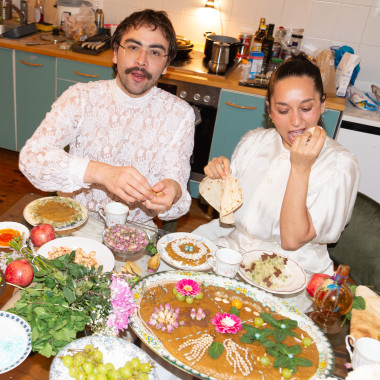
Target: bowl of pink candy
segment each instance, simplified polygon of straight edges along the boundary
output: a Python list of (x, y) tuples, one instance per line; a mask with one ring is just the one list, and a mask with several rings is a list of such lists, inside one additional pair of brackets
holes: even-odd
[(133, 227), (126, 225), (122, 224), (118, 224), (104, 229), (103, 235), (103, 242), (114, 254), (123, 258), (130, 258), (135, 256), (145, 251), (145, 249), (149, 243), (149, 237), (147, 233), (141, 228), (137, 227)]

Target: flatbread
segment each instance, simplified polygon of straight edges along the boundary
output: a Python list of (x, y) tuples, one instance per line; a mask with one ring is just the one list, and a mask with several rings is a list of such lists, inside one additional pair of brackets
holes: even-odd
[(233, 176), (230, 173), (225, 180), (219, 179), (212, 179), (208, 177), (202, 180), (199, 186), (200, 193), (209, 204), (220, 213), (220, 219), (222, 223), (229, 224), (234, 224), (234, 217), (233, 212), (243, 204), (243, 192), (237, 179)]

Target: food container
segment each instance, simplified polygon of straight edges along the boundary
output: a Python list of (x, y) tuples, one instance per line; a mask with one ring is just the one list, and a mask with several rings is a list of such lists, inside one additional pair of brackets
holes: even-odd
[(248, 33), (239, 33), (238, 38), (240, 42), (242, 45), (239, 49), (238, 54), (237, 52), (237, 57), (240, 58), (248, 59), (249, 57), (250, 49), (252, 41), (253, 35)]

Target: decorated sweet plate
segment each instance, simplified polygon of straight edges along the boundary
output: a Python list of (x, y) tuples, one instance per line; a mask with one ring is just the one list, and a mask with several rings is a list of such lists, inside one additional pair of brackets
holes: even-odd
[[(69, 370), (63, 364), (61, 357), (70, 354), (71, 350), (82, 349), (87, 345), (91, 345), (100, 350), (103, 354), (103, 363), (112, 363), (116, 369), (124, 366), (125, 362), (137, 357), (143, 362), (152, 362), (149, 356), (137, 346), (130, 342), (118, 337), (105, 335), (92, 335), (74, 341), (65, 346), (55, 357), (51, 365), (49, 373), (49, 380), (70, 380), (73, 378), (69, 376)], [(153, 367), (149, 375), (149, 380), (159, 380), (159, 379)]]
[(29, 236), (29, 229), (25, 226), (22, 224), (15, 222), (0, 222), (0, 248), (5, 247), (9, 247), (8, 243), (9, 239), (8, 237), (3, 240), (1, 235), (6, 236), (13, 235), (15, 232), (22, 236), (23, 241), (25, 241)]
[[(193, 242), (188, 244), (189, 248), (191, 245), (200, 247), (204, 246), (208, 248), (210, 254), (214, 255), (217, 249), (217, 246), (209, 240), (201, 236), (191, 233), (177, 232), (166, 235), (159, 239), (157, 243), (157, 249), (160, 254), (162, 259), (168, 264), (175, 268), (186, 270), (205, 271), (212, 269), (210, 265), (207, 261), (197, 265), (189, 265), (186, 261), (186, 257), (192, 257), (192, 252), (183, 250), (180, 254), (183, 257), (178, 257), (178, 259), (174, 259), (169, 253), (167, 249), (170, 243), (175, 244), (180, 241), (184, 241)], [(204, 260), (207, 253), (202, 254), (201, 252), (197, 254)]]
[[(252, 285), (271, 293), (278, 294), (291, 294), (300, 292), (307, 286), (307, 276), (303, 269), (294, 261), (281, 255), (268, 251), (258, 250), (256, 251), (251, 251), (244, 254), (242, 264), (239, 269), (239, 273), (243, 279)], [(272, 275), (273, 280), (271, 279), (272, 283), (269, 287), (267, 284), (260, 281), (260, 270), (264, 269), (257, 264), (253, 272), (249, 270), (253, 262), (261, 262), (263, 255), (270, 256), (274, 255), (281, 260), (286, 260), (285, 266), (278, 278), (277, 278)], [(253, 276), (257, 276), (258, 280), (254, 281)], [(268, 274), (268, 267), (266, 267), (266, 274)], [(265, 273), (261, 277), (265, 277)]]
[(115, 265), (115, 260), (113, 255), (109, 248), (97, 241), (92, 239), (81, 237), (64, 237), (60, 238), (57, 238), (50, 241), (41, 246), (38, 250), (38, 254), (46, 258), (49, 258), (49, 251), (52, 251), (53, 247), (59, 248), (60, 247), (67, 247), (73, 250), (80, 248), (84, 250), (88, 255), (91, 251), (95, 251), (96, 255), (95, 256), (97, 262), (99, 266), (103, 264), (103, 272), (111, 272)]
[[(80, 203), (69, 197), (63, 197), (54, 196), (50, 197), (46, 197), (35, 200), (31, 202), (24, 208), (23, 215), (26, 221), (33, 226), (34, 226), (40, 223), (44, 223), (51, 224), (56, 231), (64, 231), (76, 228), (80, 226), (86, 222), (88, 218), (88, 210)], [(64, 212), (64, 210), (59, 210), (59, 205), (61, 205), (71, 212), (67, 220), (64, 220), (64, 214), (63, 216), (63, 220), (59, 222), (54, 220), (54, 211), (51, 211), (53, 216), (52, 218), (41, 216), (37, 212), (40, 207), (49, 202), (56, 203), (57, 208), (57, 212)]]
[(0, 310), (0, 374), (7, 372), (13, 369), (23, 362), (28, 356), (31, 351), (31, 327), (24, 319), (14, 314)]
[[(142, 279), (132, 287), (138, 308), (131, 318), (131, 327), (141, 340), (159, 356), (183, 371), (195, 377), (210, 380), (228, 378), (222, 368), (229, 368), (230, 378), (266, 378), (262, 372), (256, 346), (249, 346), (250, 354), (244, 358), (252, 362), (252, 373), (245, 375), (234, 370), (233, 362), (229, 362), (228, 351), (221, 359), (221, 363), (211, 362), (214, 369), (210, 370), (210, 357), (201, 356), (201, 361), (190, 359), (192, 344), (197, 354), (202, 351), (204, 355), (210, 355), (210, 346), (203, 351), (198, 342), (203, 338), (205, 333), (209, 334), (209, 339), (232, 341), (236, 343), (240, 342), (239, 338), (230, 329), (224, 337), (220, 330), (216, 328), (215, 316), (222, 314), (207, 314), (211, 309), (222, 310), (216, 313), (224, 313), (223, 308), (228, 310), (231, 306), (222, 304), (227, 301), (222, 294), (227, 294), (234, 299), (241, 299), (243, 303), (255, 305), (253, 309), (260, 307), (272, 315), (279, 314), (287, 321), (292, 320), (297, 322), (296, 335), (299, 339), (291, 338), (290, 345), (295, 344), (301, 345), (302, 334), (308, 334), (312, 341), (313, 367), (309, 369), (303, 369), (303, 373), (296, 372), (296, 377), (308, 378), (313, 380), (326, 378), (332, 373), (334, 366), (334, 356), (330, 342), (320, 329), (304, 314), (288, 303), (285, 299), (279, 298), (242, 281), (208, 273), (189, 271), (168, 271), (153, 274)], [(201, 301), (194, 300), (193, 304), (187, 305), (174, 302), (172, 288), (175, 283), (178, 290), (178, 283), (195, 283), (199, 284), (204, 295)], [(179, 314), (178, 324), (170, 333), (166, 325), (166, 330), (162, 330), (162, 321), (158, 328), (155, 323), (150, 322), (155, 318), (159, 318), (161, 307), (164, 314), (168, 312)], [(184, 325), (181, 321), (192, 307), (196, 309), (201, 306), (206, 314), (205, 325), (200, 320), (186, 321)], [(256, 313), (251, 309), (244, 307), (240, 310), (242, 318), (250, 318), (240, 322), (253, 324)], [(237, 348), (243, 352), (249, 348), (247, 344)], [(278, 370), (271, 367), (271, 374), (276, 371), (279, 380), (281, 376)], [(179, 305), (180, 311), (170, 310)], [(156, 312), (157, 306), (161, 302), (166, 304), (160, 306)], [(182, 326), (186, 326), (184, 330), (176, 332)], [(171, 345), (171, 351), (164, 345)], [(212, 297), (208, 297), (208, 292), (212, 292)], [(272, 365), (275, 359), (270, 356)], [(149, 318), (151, 308), (154, 312)], [(239, 334), (245, 333), (244, 327)], [(222, 326), (232, 326), (228, 323)], [(232, 349), (232, 354), (238, 350)], [(265, 350), (263, 345), (260, 350)], [(231, 318), (232, 314), (226, 314)], [(188, 335), (190, 330), (194, 332)]]

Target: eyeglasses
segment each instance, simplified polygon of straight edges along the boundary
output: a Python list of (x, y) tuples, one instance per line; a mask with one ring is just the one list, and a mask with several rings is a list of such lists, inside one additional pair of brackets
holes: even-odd
[(140, 56), (143, 51), (145, 51), (147, 55), (147, 60), (151, 63), (161, 63), (163, 58), (167, 57), (169, 55), (164, 53), (162, 50), (155, 48), (144, 49), (140, 46), (135, 44), (130, 43), (126, 43), (123, 47), (123, 45), (119, 44), (119, 46), (124, 49), (125, 54), (129, 57), (136, 58)]

